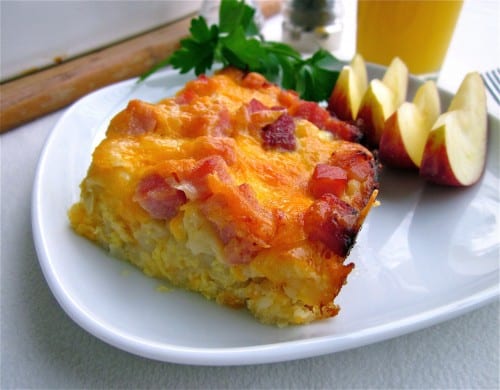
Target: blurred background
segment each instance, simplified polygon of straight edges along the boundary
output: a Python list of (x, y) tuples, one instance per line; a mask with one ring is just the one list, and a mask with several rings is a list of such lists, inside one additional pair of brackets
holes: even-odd
[(28, 0), (1, 0), (0, 5), (1, 46), (0, 67), (0, 80), (3, 81), (27, 72), (63, 61), (148, 31), (182, 18), (199, 10), (203, 0), (135, 1), (110, 1), (84, 0), (62, 1)]

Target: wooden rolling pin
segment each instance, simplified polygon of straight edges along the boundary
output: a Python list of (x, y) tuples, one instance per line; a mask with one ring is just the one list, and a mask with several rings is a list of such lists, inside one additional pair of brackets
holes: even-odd
[(166, 57), (176, 49), (179, 41), (187, 35), (191, 18), (187, 18), (182, 20), (126, 41), (84, 56), (23, 77), (4, 84), (0, 86), (0, 132), (3, 132), (28, 121), (61, 108), (71, 103), (90, 92), (109, 84), (140, 75), (149, 69), (156, 63)]
[[(181, 20), (106, 48), (0, 85), (0, 133), (66, 106), (81, 97), (101, 87), (123, 80), (139, 76), (148, 70), (160, 61), (168, 57), (178, 46), (180, 40), (188, 35), (192, 15)], [(263, 17), (269, 17), (279, 12), (281, 1), (269, 0), (258, 1)]]

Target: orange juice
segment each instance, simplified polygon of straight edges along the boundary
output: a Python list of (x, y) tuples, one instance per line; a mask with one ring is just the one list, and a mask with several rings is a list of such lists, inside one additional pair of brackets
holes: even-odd
[(387, 65), (395, 56), (399, 56), (407, 65), (411, 73), (419, 75), (430, 74), (437, 74), (442, 64), (462, 6), (463, 0), (358, 0), (357, 27), (357, 52), (361, 54), (366, 61)]

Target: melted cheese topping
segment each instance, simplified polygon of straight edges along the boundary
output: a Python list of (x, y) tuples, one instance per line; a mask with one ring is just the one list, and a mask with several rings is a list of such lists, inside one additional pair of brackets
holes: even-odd
[[(226, 69), (209, 78), (202, 76), (190, 82), (175, 96), (155, 104), (134, 100), (111, 121), (106, 137), (96, 149), (87, 176), (82, 183), (82, 200), (70, 210), (72, 226), (81, 234), (108, 247), (137, 265), (153, 276), (175, 278), (166, 258), (157, 251), (176, 252), (185, 263), (190, 256), (198, 262), (190, 271), (200, 268), (200, 261), (207, 263), (215, 259), (222, 265), (209, 279), (217, 279), (222, 269), (230, 265), (231, 282), (246, 285), (245, 298), (227, 290), (205, 294), (230, 305), (246, 304), (253, 311), (267, 310), (263, 295), (249, 280), (271, 283), (270, 289), (289, 295), (287, 299), (306, 305), (309, 309), (294, 308), (290, 322), (310, 321), (303, 310), (314, 311), (316, 317), (327, 317), (338, 312), (332, 302), (353, 266), (343, 263), (365, 216), (377, 196), (374, 158), (363, 146), (340, 139), (350, 128), (345, 127), (338, 133), (320, 128), (329, 114), (321, 108), (300, 100), (294, 92), (284, 91), (257, 74)], [(346, 171), (346, 181), (341, 183), (336, 195), (313, 196), (309, 188), (317, 164), (335, 165)], [(204, 291), (199, 285), (207, 276), (191, 276), (181, 279), (189, 288)], [(262, 140), (264, 131), (271, 131), (271, 147)], [(281, 127), (275, 124), (283, 115), (288, 116), (287, 125)], [(329, 181), (319, 187), (328, 192)]]

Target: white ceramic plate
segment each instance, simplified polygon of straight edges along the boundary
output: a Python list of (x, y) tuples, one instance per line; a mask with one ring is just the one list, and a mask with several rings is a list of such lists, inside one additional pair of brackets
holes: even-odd
[[(79, 184), (86, 173), (94, 147), (102, 137), (110, 118), (124, 107), (130, 98), (141, 98), (153, 102), (172, 94), (192, 76), (182, 76), (167, 70), (140, 84), (128, 80), (87, 95), (67, 110), (49, 137), (40, 160), (33, 193), (33, 232), (40, 263), (50, 288), (63, 308), (76, 323), (105, 342), (132, 353), (158, 360), (199, 365), (231, 365), (275, 362), (320, 355), (357, 347), (410, 332), (454, 317), (494, 300), (499, 294), (499, 131), (498, 120), (490, 117), (490, 145), (486, 170), (479, 184), (466, 189), (446, 188), (426, 184), (416, 175), (385, 170), (381, 177), (380, 207), (372, 210), (350, 255), (356, 266), (337, 300), (341, 307), (340, 314), (335, 318), (307, 325), (281, 329), (260, 324), (245, 311), (221, 307), (197, 294), (175, 289), (165, 292), (158, 287), (165, 284), (149, 278), (127, 264), (110, 257), (99, 248), (73, 233), (68, 224), (67, 209), (79, 198)], [(380, 77), (383, 69), (369, 65), (370, 77)], [(412, 79), (409, 94), (411, 98), (420, 82)], [(447, 107), (451, 95), (441, 92), (443, 107)]]

